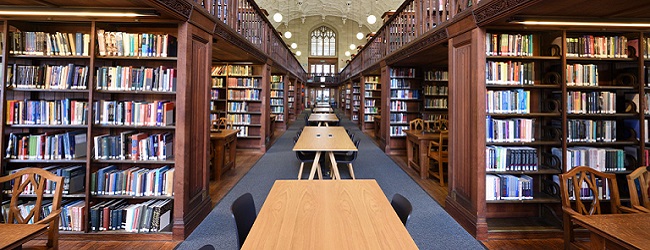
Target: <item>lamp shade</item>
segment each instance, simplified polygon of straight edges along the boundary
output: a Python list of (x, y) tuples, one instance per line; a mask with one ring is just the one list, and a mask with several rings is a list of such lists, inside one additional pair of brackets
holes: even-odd
[(356, 35), (356, 38), (359, 40), (363, 39), (364, 36), (362, 32), (358, 32)]
[(290, 38), (292, 37), (292, 33), (290, 31), (286, 31), (284, 34), (285, 38), (289, 39)]
[(296, 49), (297, 48), (297, 44), (295, 43), (291, 43), (291, 45), (290, 45), (292, 49)]
[(348, 51), (346, 51), (345, 54), (345, 56), (349, 56), (352, 54)]
[(296, 51), (295, 55), (296, 53), (296, 56), (301, 56), (301, 51)]
[(354, 44), (350, 44), (349, 48), (352, 50), (356, 49), (356, 45)]
[(370, 24), (374, 24), (377, 21), (375, 16), (373, 15), (369, 15), (367, 18), (367, 22)]
[(275, 13), (273, 16), (273, 19), (274, 21), (279, 23), (280, 22), (281, 22), (283, 18), (282, 14), (278, 12), (279, 13)]

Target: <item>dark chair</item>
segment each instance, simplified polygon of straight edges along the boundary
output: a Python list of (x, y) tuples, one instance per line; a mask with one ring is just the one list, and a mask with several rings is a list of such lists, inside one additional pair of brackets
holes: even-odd
[[(353, 180), (355, 177), (352, 164), (356, 159), (358, 154), (358, 151), (351, 151), (343, 154), (334, 154), (335, 159), (337, 164), (347, 164), (349, 169), (350, 174)], [(358, 150), (360, 141), (359, 140), (355, 141), (354, 142), (355, 146)]]
[(207, 245), (205, 245), (198, 249), (201, 250), (215, 250), (214, 246), (209, 244)]
[(242, 246), (255, 221), (257, 216), (253, 198), (250, 193), (245, 193), (238, 198), (234, 201), (231, 207), (231, 211), (236, 223), (237, 229), (238, 243), (239, 249)]
[[(296, 151), (296, 156), (297, 158), (301, 163), (298, 175), (298, 180), (302, 179), (301, 178), (305, 163), (313, 163), (316, 153), (312, 152)], [(317, 172), (320, 179), (322, 179), (322, 171), (320, 167), (320, 161), (318, 164)], [(321, 157), (322, 161), (324, 157)]]
[(405, 226), (409, 218), (412, 211), (412, 205), (408, 199), (401, 195), (397, 193), (393, 196), (391, 203), (392, 206), (400, 219)]

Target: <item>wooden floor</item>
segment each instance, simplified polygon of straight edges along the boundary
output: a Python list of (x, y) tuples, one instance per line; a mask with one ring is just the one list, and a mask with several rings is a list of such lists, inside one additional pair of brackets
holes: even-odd
[[(237, 150), (237, 155), (236, 168), (230, 170), (224, 173), (220, 183), (214, 182), (210, 182), (210, 192), (213, 206), (221, 200), (228, 192), (248, 171), (263, 155), (259, 150)], [(141, 249), (145, 250), (152, 249), (172, 249), (180, 242), (148, 241), (80, 241), (62, 240), (60, 243), (60, 249), (98, 250), (127, 249)], [(545, 239), (543, 240), (494, 240), (481, 242), (489, 249), (502, 250), (511, 249), (544, 250), (563, 249), (563, 239)], [(433, 179), (420, 179), (418, 174), (414, 169), (407, 167), (406, 160), (406, 156), (391, 156), (392, 159), (428, 193), (443, 207), (447, 191), (446, 187), (440, 187), (438, 181)], [(44, 245), (46, 241), (40, 240), (34, 240), (25, 245), (30, 246)], [(279, 137), (283, 131), (276, 131), (273, 137), (274, 139)], [(374, 138), (372, 134), (367, 135)]]

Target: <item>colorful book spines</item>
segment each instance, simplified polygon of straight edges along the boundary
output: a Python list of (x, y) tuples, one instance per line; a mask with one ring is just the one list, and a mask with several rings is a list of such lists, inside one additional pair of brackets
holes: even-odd
[(94, 121), (95, 124), (108, 125), (133, 126), (171, 126), (175, 124), (174, 115), (175, 104), (171, 101), (163, 100), (159, 100), (150, 102), (118, 101), (103, 100), (94, 103), (93, 107), (95, 116)]
[(88, 73), (88, 66), (80, 66), (72, 64), (62, 65), (48, 65), (36, 66), (12, 64), (8, 66), (7, 72), (7, 86), (16, 88), (37, 89), (87, 89)]
[(176, 90), (177, 76), (177, 72), (175, 68), (170, 68), (162, 66), (154, 68), (126, 66), (121, 66), (109, 67), (106, 66), (97, 68), (96, 73), (96, 78), (95, 89), (100, 90), (127, 91), (153, 91), (172, 92)]
[(87, 102), (67, 99), (53, 101), (45, 100), (7, 100), (6, 105), (7, 112), (6, 117), (6, 122), (9, 126), (13, 124), (20, 125), (83, 125), (87, 124)]
[(88, 56), (89, 54), (90, 34), (78, 32), (76, 33), (67, 33), (57, 32), (53, 33), (39, 32), (18, 32), (9, 32), (9, 53), (13, 55), (26, 55), (49, 56)]
[(94, 181), (91, 181), (91, 194), (96, 195), (118, 195), (141, 196), (173, 196), (173, 187), (174, 169), (170, 166), (165, 166), (158, 168), (150, 169), (135, 167), (135, 166), (121, 171), (114, 166), (110, 166), (100, 169), (91, 175)]
[(100, 56), (113, 56), (136, 57), (171, 57), (176, 56), (177, 51), (176, 39), (172, 36), (168, 34), (135, 33), (119, 32), (112, 32), (99, 29), (97, 32), (98, 52)]

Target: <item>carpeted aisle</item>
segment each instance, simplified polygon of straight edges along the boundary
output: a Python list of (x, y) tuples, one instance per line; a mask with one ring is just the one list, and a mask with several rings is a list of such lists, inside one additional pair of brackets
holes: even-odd
[[(340, 124), (355, 132), (355, 139), (361, 139), (357, 161), (353, 164), (356, 177), (360, 179), (376, 179), (389, 200), (395, 193), (400, 193), (410, 200), (413, 206), (413, 211), (407, 225), (407, 229), (420, 249), (484, 249), (481, 243), (470, 235), (445, 212), (443, 208), (426, 193), (398, 166), (349, 120), (344, 118)], [(304, 125), (303, 113), (275, 143), (267, 152), (216, 206), (213, 210), (189, 237), (176, 248), (181, 249), (197, 249), (207, 244), (213, 245), (215, 249), (237, 249), (235, 222), (230, 211), (230, 206), (235, 199), (248, 191), (253, 195), (258, 213), (275, 180), (282, 179), (296, 179), (300, 163), (292, 150), (294, 137), (297, 130)], [(340, 167), (342, 178), (350, 178), (346, 167)], [(310, 168), (306, 164), (303, 175), (306, 179)]]

